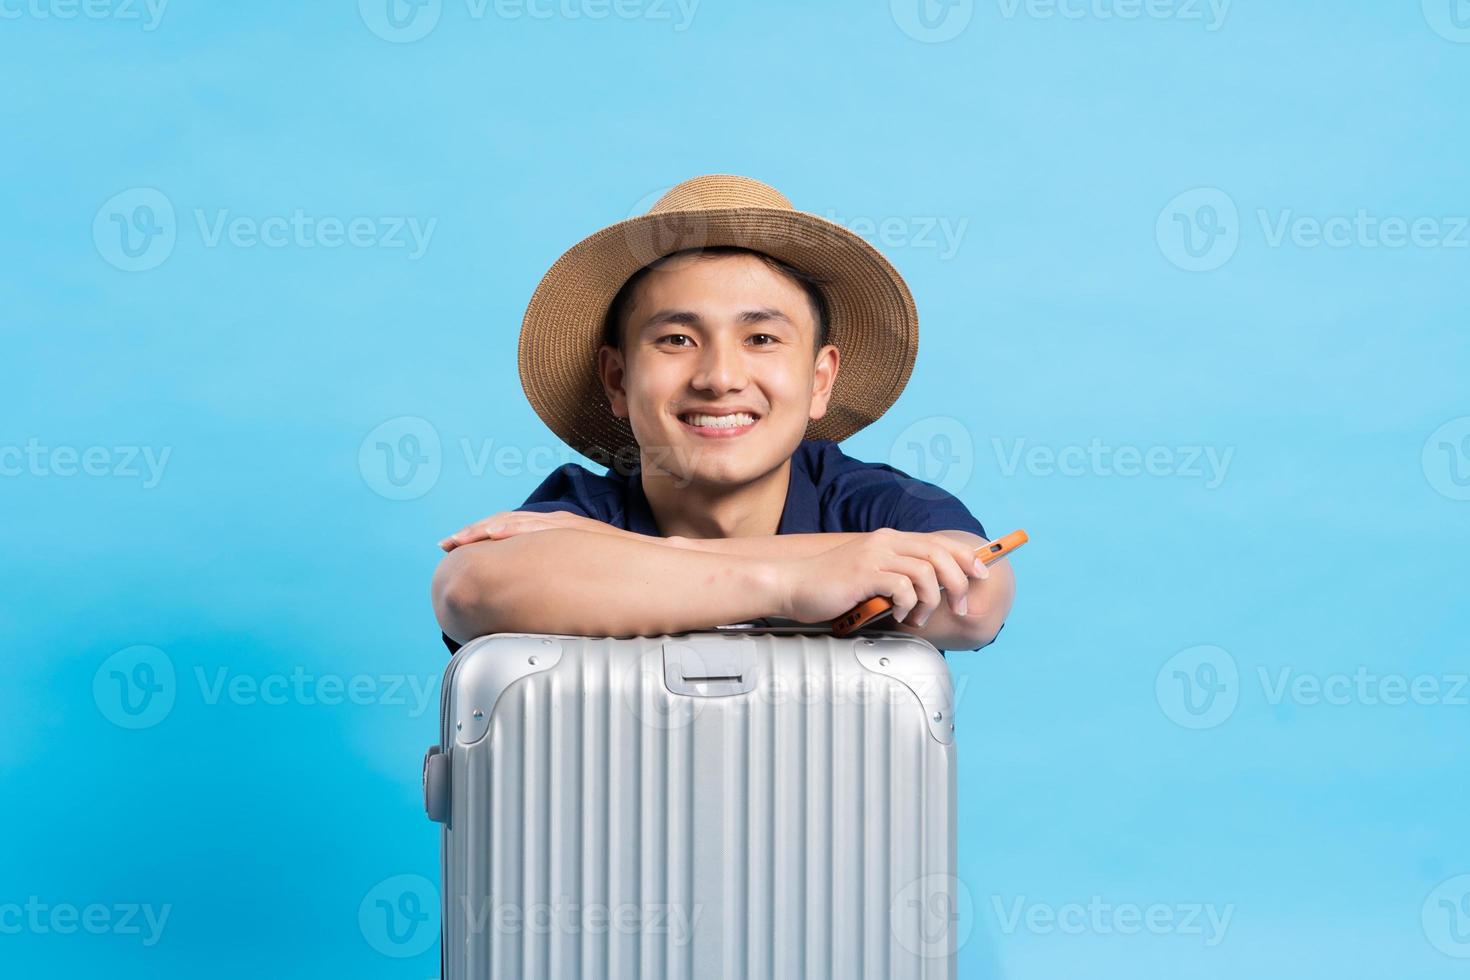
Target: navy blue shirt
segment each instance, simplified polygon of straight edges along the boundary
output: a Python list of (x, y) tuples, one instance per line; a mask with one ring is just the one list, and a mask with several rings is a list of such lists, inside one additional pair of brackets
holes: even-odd
[[(787, 495), (777, 534), (863, 532), (886, 528), (916, 532), (964, 530), (986, 538), (984, 527), (956, 497), (939, 487), (917, 479), (887, 464), (865, 462), (846, 455), (832, 439), (803, 440), (792, 456)], [(629, 532), (662, 537), (642, 487), (641, 473), (597, 475), (572, 462), (554, 470), (517, 510), (542, 512), (565, 511), (601, 521)], [(460, 646), (445, 635), (444, 640), (452, 652)]]

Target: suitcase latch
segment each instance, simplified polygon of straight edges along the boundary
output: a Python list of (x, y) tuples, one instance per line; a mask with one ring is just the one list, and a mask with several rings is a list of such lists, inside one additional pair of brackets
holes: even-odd
[(666, 641), (663, 645), (666, 685), (672, 693), (685, 696), (718, 697), (747, 693), (755, 689), (757, 678), (756, 643), (751, 637), (737, 634), (716, 634)]

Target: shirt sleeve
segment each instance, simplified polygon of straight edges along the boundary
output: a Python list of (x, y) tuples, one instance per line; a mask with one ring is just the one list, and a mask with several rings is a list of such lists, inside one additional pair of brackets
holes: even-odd
[(549, 474), (546, 478), (517, 509), (541, 513), (556, 512), (568, 512), (581, 516), (607, 521), (607, 516), (598, 512), (603, 509), (596, 506), (591, 474), (577, 464), (565, 464)]
[(847, 460), (841, 460), (849, 466), (834, 476), (833, 491), (842, 530), (870, 531), (885, 527), (914, 533), (944, 530), (964, 530), (988, 539), (983, 525), (958, 498), (942, 487), (914, 478), (892, 466), (880, 463), (853, 464)]

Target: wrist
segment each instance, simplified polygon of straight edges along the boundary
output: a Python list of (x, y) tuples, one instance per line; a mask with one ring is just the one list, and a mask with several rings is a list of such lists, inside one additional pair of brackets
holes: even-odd
[(746, 567), (749, 587), (752, 595), (759, 597), (759, 615), (791, 620), (789, 577), (789, 562), (783, 559), (759, 557), (749, 557), (740, 560)]

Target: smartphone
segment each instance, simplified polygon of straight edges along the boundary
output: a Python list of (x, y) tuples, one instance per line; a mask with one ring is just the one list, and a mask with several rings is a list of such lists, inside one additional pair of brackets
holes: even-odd
[[(833, 622), (831, 628), (836, 636), (843, 637), (876, 620), (891, 614), (894, 605), (889, 597), (881, 596), (867, 600)], [(975, 552), (975, 556), (987, 566), (1009, 555), (1029, 540), (1027, 533), (1023, 530), (1016, 530), (990, 542)]]

